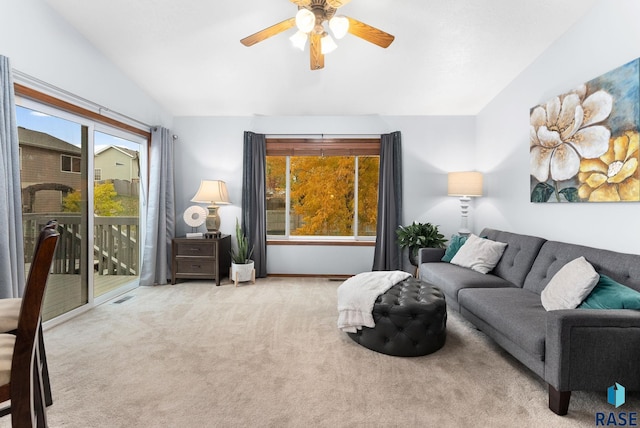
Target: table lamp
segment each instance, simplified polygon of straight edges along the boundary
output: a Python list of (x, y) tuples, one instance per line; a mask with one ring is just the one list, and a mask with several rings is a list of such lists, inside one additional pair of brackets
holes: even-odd
[(208, 210), (208, 214), (206, 218), (206, 227), (208, 232), (215, 234), (219, 233), (220, 221), (217, 211), (219, 207), (216, 205), (223, 205), (230, 204), (230, 202), (225, 182), (220, 180), (201, 180), (199, 189), (191, 200), (192, 202), (205, 203), (209, 203)]

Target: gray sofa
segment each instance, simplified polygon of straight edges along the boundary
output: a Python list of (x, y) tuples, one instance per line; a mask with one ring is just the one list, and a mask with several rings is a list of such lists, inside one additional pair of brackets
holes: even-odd
[(624, 309), (614, 310), (581, 309), (545, 311), (539, 295), (558, 270), (573, 259), (584, 256), (599, 272), (640, 292), (640, 256), (547, 240), (537, 237), (486, 228), (479, 235), (508, 244), (497, 266), (488, 275), (441, 261), (444, 249), (421, 249), (419, 256), (419, 277), (441, 289), (450, 308), (460, 312), (464, 317), (549, 384), (549, 408), (557, 414), (566, 415), (572, 390), (606, 391), (616, 381), (629, 390), (640, 390), (640, 311)]

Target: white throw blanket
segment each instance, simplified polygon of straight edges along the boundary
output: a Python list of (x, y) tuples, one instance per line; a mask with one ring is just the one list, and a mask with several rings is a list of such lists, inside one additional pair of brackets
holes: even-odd
[(363, 326), (373, 328), (375, 325), (372, 314), (373, 307), (377, 297), (387, 291), (394, 285), (410, 277), (410, 274), (402, 271), (378, 271), (357, 274), (343, 282), (338, 288), (337, 292), (338, 310), (338, 328), (345, 332), (354, 333), (361, 329)]

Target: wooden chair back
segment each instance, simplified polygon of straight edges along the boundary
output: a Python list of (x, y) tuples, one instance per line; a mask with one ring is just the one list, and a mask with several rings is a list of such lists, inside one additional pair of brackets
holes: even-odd
[[(41, 314), (46, 286), (59, 235), (56, 222), (50, 222), (42, 230), (36, 245), (22, 300), (22, 304), (16, 334), (16, 338), (12, 361), (10, 387), (12, 422), (13, 427), (26, 426), (25, 421), (32, 421), (32, 401), (41, 398), (33, 396), (39, 393), (41, 396), (41, 391), (34, 391), (37, 382), (41, 382), (41, 377), (36, 359), (36, 351), (38, 340), (38, 334), (41, 327)], [(44, 405), (40, 408), (44, 411)]]

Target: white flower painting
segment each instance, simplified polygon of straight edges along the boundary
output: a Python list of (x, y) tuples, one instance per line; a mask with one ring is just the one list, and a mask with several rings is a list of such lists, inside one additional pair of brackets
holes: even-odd
[(531, 202), (593, 202), (640, 201), (640, 179), (638, 167), (638, 134), (640, 123), (640, 81), (639, 60), (639, 58), (629, 63), (531, 109), (530, 114), (530, 156)]

